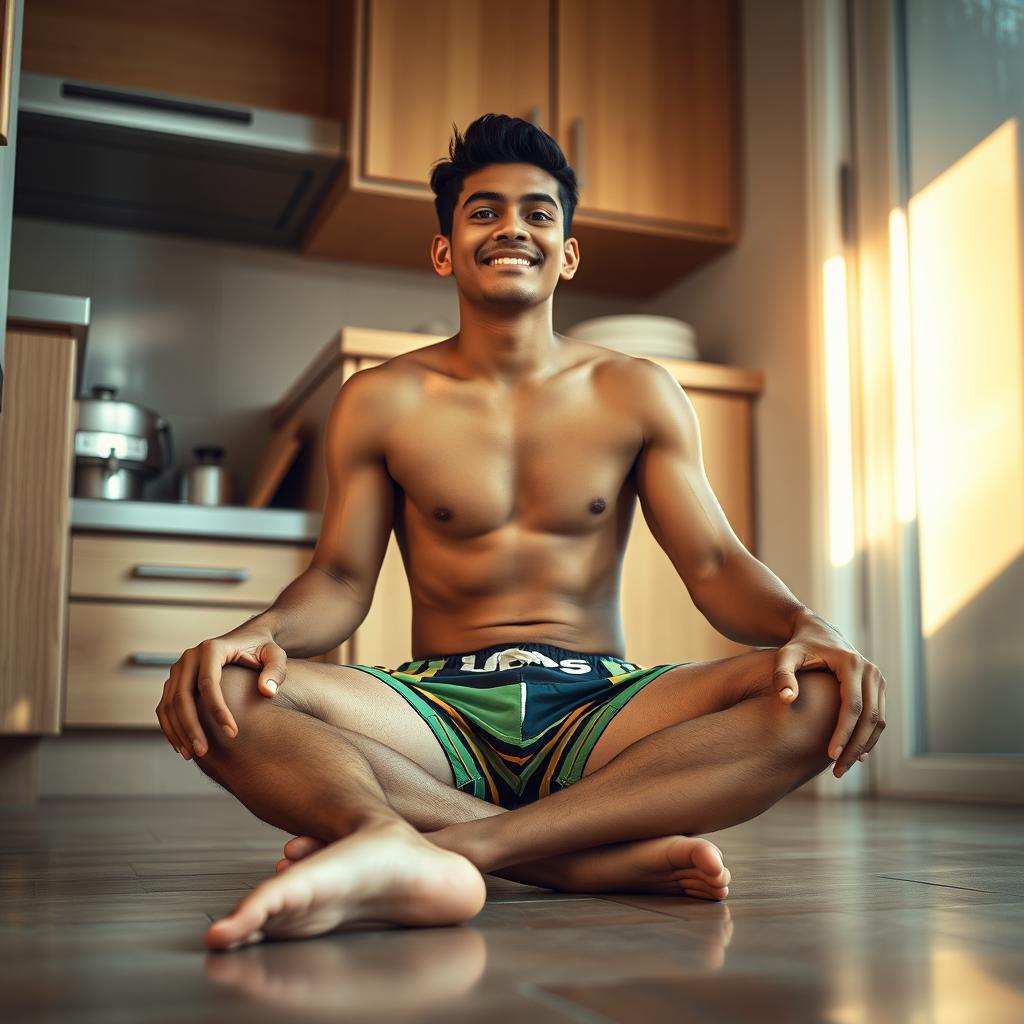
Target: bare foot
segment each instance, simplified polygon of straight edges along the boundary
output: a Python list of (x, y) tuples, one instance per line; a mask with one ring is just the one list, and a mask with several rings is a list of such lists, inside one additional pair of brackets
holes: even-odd
[(223, 949), (258, 942), (265, 938), (306, 938), (358, 921), (376, 921), (415, 926), (456, 925), (476, 915), (484, 905), (487, 890), (481, 874), (465, 857), (435, 846), (406, 824), (387, 824), (363, 828), (310, 854), (300, 865), (261, 883), (241, 901), (230, 915), (212, 923), (206, 933), (206, 945), (212, 949)]
[[(495, 873), (516, 881), (555, 888), (561, 891), (602, 893), (619, 892), (685, 895), (706, 900), (720, 901), (727, 896), (731, 873), (725, 866), (721, 850), (707, 839), (677, 835), (612, 845), (520, 865)], [(311, 836), (299, 836), (284, 845), (284, 858), (276, 864), (279, 872), (322, 848), (324, 844)]]

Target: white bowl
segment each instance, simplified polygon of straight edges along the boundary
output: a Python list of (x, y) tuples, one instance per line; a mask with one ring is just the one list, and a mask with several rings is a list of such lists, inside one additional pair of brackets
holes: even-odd
[(690, 324), (672, 317), (649, 315), (615, 315), (595, 318), (580, 322), (566, 330), (566, 335), (581, 340), (633, 354), (644, 353), (693, 359), (697, 358), (696, 332)]

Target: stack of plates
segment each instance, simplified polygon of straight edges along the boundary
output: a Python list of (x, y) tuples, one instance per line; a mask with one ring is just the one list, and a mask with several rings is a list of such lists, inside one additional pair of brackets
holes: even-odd
[(671, 317), (647, 315), (618, 315), (600, 317), (580, 322), (564, 332), (567, 336), (634, 355), (650, 355), (693, 360), (700, 359), (696, 342), (696, 332), (690, 324)]

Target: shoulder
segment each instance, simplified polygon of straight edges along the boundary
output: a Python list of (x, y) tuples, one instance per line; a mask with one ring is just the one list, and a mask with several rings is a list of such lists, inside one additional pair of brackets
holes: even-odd
[(612, 365), (610, 372), (614, 374), (616, 383), (628, 398), (631, 410), (642, 424), (646, 441), (695, 440), (699, 435), (698, 421), (693, 405), (683, 388), (672, 373), (662, 365), (646, 357), (624, 354), (622, 359)]

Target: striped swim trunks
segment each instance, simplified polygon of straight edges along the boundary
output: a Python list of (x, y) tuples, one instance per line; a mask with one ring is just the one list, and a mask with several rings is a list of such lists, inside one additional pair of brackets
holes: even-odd
[(667, 670), (689, 662), (642, 667), (611, 655), (587, 654), (547, 644), (524, 642), (521, 646), (495, 645), (464, 654), (441, 655), (405, 662), (395, 669), (364, 665), (349, 665), (374, 675), (400, 694), (428, 724), (448, 756), (456, 788), (510, 810), (572, 785), (581, 778), (590, 753), (613, 718), (634, 695)]

